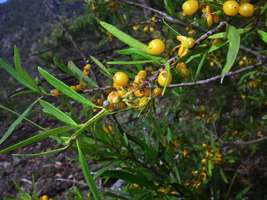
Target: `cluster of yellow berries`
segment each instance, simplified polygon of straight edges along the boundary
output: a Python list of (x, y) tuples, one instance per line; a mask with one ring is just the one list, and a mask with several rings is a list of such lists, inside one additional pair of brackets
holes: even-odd
[(215, 122), (218, 118), (218, 114), (214, 112), (210, 112), (206, 111), (206, 109), (204, 105), (201, 105), (198, 109), (196, 115), (197, 113), (197, 119), (200, 119), (204, 121), (204, 123), (211, 123)]
[[(129, 76), (124, 72), (120, 71), (116, 72), (113, 77), (113, 88), (111, 92), (107, 95), (107, 100), (103, 102), (103, 106), (109, 106), (110, 110), (111, 110), (115, 108), (120, 108), (122, 107), (117, 105), (122, 105), (122, 104), (126, 105), (131, 108), (140, 108), (146, 106), (150, 100), (152, 96), (160, 96), (162, 92), (162, 90), (160, 87), (156, 87), (153, 89), (149, 87), (146, 81), (148, 72), (146, 70), (142, 70), (137, 73), (137, 74), (134, 79), (134, 81), (130, 82)], [(164, 78), (162, 77), (166, 74), (163, 73), (167, 71), (162, 71), (158, 77), (158, 80), (160, 84), (164, 84)]]
[(223, 10), (226, 15), (231, 16), (235, 16), (239, 13), (241, 16), (246, 17), (251, 17), (254, 13), (254, 5), (250, 3), (246, 2), (240, 4), (236, 1), (234, 0), (227, 0), (229, 1), (225, 1), (223, 5)]
[[(224, 2), (223, 6), (223, 10), (226, 15), (231, 16), (235, 16), (239, 13), (241, 16), (246, 17), (250, 17), (252, 16), (254, 12), (254, 5), (246, 1), (244, 2), (241, 1), (241, 4), (234, 0), (228, 0)], [(201, 6), (198, 0), (188, 0), (183, 3), (182, 8), (182, 12), (184, 16), (192, 16), (198, 11)], [(208, 27), (209, 26), (211, 26), (219, 21), (219, 17), (212, 10), (210, 6), (206, 5), (207, 6), (203, 6), (202, 11), (203, 15), (206, 19)]]
[[(147, 23), (143, 26), (143, 32), (146, 33), (151, 33), (155, 32), (156, 28), (157, 19), (154, 15), (153, 17), (151, 17)], [(134, 31), (138, 31), (140, 28), (141, 27), (140, 24), (135, 24), (137, 25), (132, 26), (132, 28)]]
[(223, 161), (223, 157), (219, 150), (218, 149), (214, 150), (210, 147), (210, 145), (204, 143), (203, 142), (202, 147), (204, 151), (204, 156), (201, 160), (201, 169), (192, 171), (192, 174), (194, 178), (191, 182), (190, 185), (195, 188), (199, 188), (199, 186), (207, 180), (208, 176), (208, 162), (212, 162), (214, 164), (221, 164)]

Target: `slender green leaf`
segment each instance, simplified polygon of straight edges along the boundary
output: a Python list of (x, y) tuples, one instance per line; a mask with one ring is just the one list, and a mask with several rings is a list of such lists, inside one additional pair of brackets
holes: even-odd
[(84, 76), (82, 71), (71, 61), (69, 61), (67, 67), (68, 69), (75, 78), (80, 81), (83, 81), (89, 85), (94, 87), (98, 87), (97, 86), (96, 82), (89, 77), (88, 76)]
[(92, 176), (90, 171), (86, 160), (80, 147), (79, 141), (77, 139), (76, 142), (79, 155), (79, 159), (80, 165), (86, 181), (89, 188), (94, 198), (94, 200), (101, 200), (102, 198), (101, 194), (98, 190), (95, 182), (93, 176)]
[(34, 91), (36, 89), (34, 88), (29, 84), (20, 76), (19, 75), (15, 69), (10, 65), (4, 61), (4, 60), (0, 58), (0, 68), (4, 69), (6, 72), (20, 83), (27, 88)]
[(258, 34), (259, 34), (261, 39), (266, 43), (267, 43), (267, 32), (265, 32), (261, 30), (257, 30)]
[(240, 34), (235, 27), (230, 25), (229, 28), (228, 32), (227, 37), (229, 41), (229, 46), (226, 61), (226, 63), (223, 68), (221, 76), (221, 82), (223, 81), (225, 74), (229, 72), (234, 64), (239, 51), (240, 45)]
[(245, 195), (248, 193), (251, 188), (249, 185), (248, 187), (247, 187), (242, 190), (235, 196), (234, 200), (240, 200), (244, 199)]
[(29, 138), (21, 141), (18, 143), (10, 146), (4, 149), (0, 150), (0, 154), (5, 154), (9, 152), (17, 149), (31, 144), (42, 140), (48, 138), (48, 137), (53, 135), (57, 135), (64, 132), (71, 130), (71, 127), (58, 127), (60, 128), (56, 128), (49, 130), (40, 132), (40, 133)]
[(19, 49), (15, 46), (14, 49), (14, 60), (15, 68), (17, 72), (17, 73), (27, 84), (31, 86), (31, 88), (29, 88), (36, 92), (39, 92), (39, 89), (36, 82), (35, 81), (28, 73), (25, 69), (24, 70), (21, 64), (21, 61)]
[(149, 60), (153, 60), (157, 63), (162, 64), (166, 62), (166, 60), (164, 58), (157, 56), (150, 55), (140, 51), (134, 48), (128, 48), (126, 49), (118, 50), (117, 53), (124, 55), (137, 55), (141, 57)]
[(52, 75), (43, 69), (39, 67), (38, 68), (39, 72), (48, 82), (49, 83), (60, 91), (67, 96), (87, 106), (92, 107), (97, 107), (97, 106), (80, 94), (73, 90), (68, 86), (64, 83), (56, 78)]
[(103, 172), (101, 176), (105, 177), (116, 178), (124, 180), (128, 182), (129, 183), (135, 183), (144, 186), (151, 187), (153, 184), (143, 176), (136, 174), (137, 175), (127, 172), (128, 171), (118, 170), (108, 170), (104, 172)]
[(39, 98), (38, 100), (33, 102), (17, 119), (10, 125), (6, 132), (5, 132), (0, 140), (0, 145), (9, 137), (10, 137), (13, 132), (16, 128), (23, 120), (28, 114), (32, 109), (34, 105), (38, 102)]
[(13, 114), (19, 117), (22, 116), (22, 118), (26, 121), (30, 123), (36, 127), (42, 130), (47, 130), (29, 119), (25, 116), (21, 115), (22, 114), (15, 112), (17, 111), (12, 110), (9, 108), (0, 104), (0, 108)]
[(70, 116), (65, 113), (48, 102), (43, 100), (40, 100), (40, 103), (43, 108), (43, 110), (44, 112), (53, 116), (59, 120), (69, 125), (74, 126), (78, 126), (78, 125)]
[(168, 14), (173, 15), (174, 15), (175, 9), (173, 4), (173, 0), (164, 0), (164, 5), (166, 10)]
[(141, 42), (127, 34), (123, 32), (114, 26), (103, 21), (100, 21), (101, 26), (103, 27), (109, 32), (117, 38), (126, 44), (141, 51), (146, 52), (148, 51), (148, 49), (147, 45)]
[(195, 81), (197, 79), (200, 72), (203, 66), (205, 60), (208, 54), (209, 53), (205, 52), (202, 57), (198, 65), (197, 70), (195, 76)]
[(103, 74), (110, 78), (112, 78), (112, 75), (108, 69), (96, 58), (92, 56), (89, 57), (94, 61), (94, 62), (100, 69)]
[[(209, 36), (208, 38), (211, 39), (215, 39), (226, 38), (227, 34), (226, 32), (219, 32), (221, 33), (217, 33)], [(244, 29), (240, 28), (235, 30), (237, 30), (237, 31), (240, 35), (245, 33), (250, 30), (248, 29)]]
[(152, 63), (156, 61), (152, 60), (138, 60), (140, 61), (136, 60), (138, 61), (111, 61), (107, 62), (107, 64), (114, 65), (128, 65), (141, 64)]

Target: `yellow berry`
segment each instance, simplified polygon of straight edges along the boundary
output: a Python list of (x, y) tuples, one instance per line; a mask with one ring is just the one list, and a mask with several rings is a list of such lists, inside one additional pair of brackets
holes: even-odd
[(165, 48), (165, 44), (162, 40), (158, 39), (153, 39), (155, 40), (150, 41), (148, 45), (148, 53), (152, 55), (159, 55), (164, 52)]
[(143, 107), (147, 105), (149, 101), (149, 98), (147, 97), (143, 97), (139, 99), (138, 105), (139, 107)]
[(237, 15), (239, 10), (239, 6), (238, 2), (237, 2), (233, 0), (229, 0), (225, 2), (224, 2), (223, 6), (223, 10), (225, 14), (229, 16), (233, 16)]
[(86, 64), (83, 69), (84, 70), (90, 70), (91, 66), (90, 64)]
[(114, 104), (119, 103), (120, 99), (120, 98), (119, 94), (115, 91), (111, 91), (113, 92), (110, 92), (107, 98), (107, 99), (110, 104)]
[(176, 69), (180, 76), (184, 78), (186, 78), (190, 75), (190, 71), (189, 70), (184, 62), (180, 62), (176, 65)]
[(187, 0), (187, 1), (183, 3), (182, 7), (183, 13), (184, 15), (191, 16), (195, 14), (198, 10), (199, 8), (199, 4), (197, 0)]
[(118, 95), (121, 97), (122, 97), (126, 94), (126, 90), (122, 89), (121, 89), (117, 91)]
[(129, 79), (128, 75), (126, 73), (119, 71), (121, 72), (116, 72), (113, 77), (113, 82), (114, 86), (119, 87), (124, 87), (128, 85)]
[(140, 90), (136, 90), (135, 89), (134, 94), (136, 97), (140, 97), (144, 96), (143, 92)]
[(76, 84), (78, 85), (75, 85), (75, 91), (81, 91), (83, 88), (84, 87), (80, 84)]
[(42, 195), (40, 198), (40, 200), (49, 200), (49, 197), (46, 195)]
[(207, 159), (203, 158), (201, 161), (202, 166), (203, 165), (206, 165), (207, 163)]
[(143, 30), (146, 34), (149, 30), (149, 26), (147, 24), (143, 29)]
[(50, 91), (51, 96), (57, 97), (60, 96), (60, 93), (58, 89), (54, 89)]
[(169, 86), (167, 85), (171, 84), (172, 80), (172, 74), (170, 73), (168, 78), (167, 73), (167, 72), (168, 71), (164, 70), (162, 71), (161, 71), (157, 79), (159, 85), (164, 87), (165, 86)]
[(138, 76), (143, 79), (146, 79), (147, 74), (145, 70), (142, 70), (138, 72), (137, 76)]
[(158, 87), (157, 87), (153, 89), (153, 92), (154, 96), (161, 96), (162, 92), (162, 89)]
[(240, 5), (239, 10), (239, 14), (244, 17), (250, 17), (252, 16), (254, 12), (254, 8), (253, 4), (249, 3), (244, 3)]

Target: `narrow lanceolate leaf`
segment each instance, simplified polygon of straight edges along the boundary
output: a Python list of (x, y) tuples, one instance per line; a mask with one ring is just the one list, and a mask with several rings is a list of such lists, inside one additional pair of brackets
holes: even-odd
[(28, 83), (24, 80), (12, 66), (7, 63), (2, 59), (0, 57), (0, 68), (4, 69), (7, 73), (15, 79), (21, 84), (27, 88), (34, 91), (36, 89), (34, 88)]
[(21, 64), (21, 61), (19, 49), (15, 46), (14, 49), (14, 60), (15, 68), (17, 72), (17, 73), (27, 84), (31, 86), (31, 88), (30, 89), (36, 92), (39, 92), (39, 89), (36, 82), (35, 81), (28, 73), (25, 69), (24, 70)]
[(16, 128), (24, 119), (29, 113), (32, 110), (33, 106), (39, 101), (34, 101), (18, 118), (10, 125), (6, 132), (5, 132), (0, 140), (0, 145), (4, 142), (5, 142), (7, 138), (11, 136), (13, 132)]
[(143, 52), (136, 50), (138, 49), (132, 48), (126, 48), (128, 49), (124, 49), (116, 51), (118, 53), (124, 55), (137, 55), (145, 59), (152, 60), (157, 63), (160, 64), (162, 64), (166, 62), (166, 59), (162, 58), (162, 57), (150, 55)]
[(93, 176), (92, 176), (90, 171), (86, 160), (80, 147), (79, 141), (77, 139), (76, 141), (77, 147), (79, 155), (79, 160), (81, 168), (85, 178), (87, 184), (93, 196), (94, 200), (101, 200), (101, 194), (98, 190), (95, 182)]
[(195, 76), (195, 81), (197, 79), (200, 72), (203, 66), (205, 60), (207, 56), (207, 52), (205, 52), (202, 57), (199, 64), (198, 65), (197, 70)]
[(175, 10), (174, 8), (173, 1), (171, 0), (164, 0), (164, 4), (165, 8), (168, 13), (168, 14), (173, 15)]
[(69, 61), (67, 67), (71, 74), (72, 75), (78, 80), (80, 81), (84, 81), (86, 83), (90, 86), (97, 87), (97, 83), (89, 77), (88, 76), (84, 76), (82, 71), (71, 61)]
[(41, 76), (45, 78), (48, 83), (49, 83), (60, 91), (67, 96), (87, 106), (92, 107), (97, 107), (97, 106), (80, 94), (73, 90), (67, 85), (61, 81), (56, 78), (52, 75), (43, 69), (39, 67), (38, 68), (39, 72), (41, 75)]
[(152, 63), (156, 61), (152, 60), (138, 60), (140, 61), (136, 60), (138, 61), (111, 61), (107, 62), (107, 64), (114, 65), (128, 65), (141, 64)]
[(240, 45), (240, 34), (235, 27), (230, 25), (229, 28), (227, 36), (229, 42), (229, 46), (226, 61), (226, 63), (223, 68), (221, 76), (221, 84), (224, 78), (225, 74), (229, 72), (234, 64), (239, 51)]
[(59, 120), (69, 125), (74, 126), (78, 126), (78, 125), (70, 116), (65, 113), (48, 102), (43, 100), (40, 100), (40, 103), (43, 108), (43, 110), (44, 112), (53, 116)]
[(103, 21), (100, 21), (101, 26), (104, 28), (113, 35), (124, 43), (128, 45), (141, 51), (146, 52), (148, 51), (148, 49), (147, 45), (141, 42), (127, 34), (123, 32), (114, 26)]
[(261, 30), (257, 30), (258, 34), (259, 34), (261, 39), (266, 43), (267, 43), (267, 32), (265, 32)]
[(110, 78), (112, 78), (112, 74), (110, 72), (104, 65), (105, 64), (103, 64), (96, 58), (92, 56), (89, 57), (94, 61), (94, 62), (100, 69), (101, 72), (105, 75)]
[(23, 140), (20, 142), (16, 144), (10, 146), (4, 149), (0, 150), (0, 154), (5, 154), (9, 152), (25, 146), (29, 145), (33, 143), (38, 142), (51, 136), (57, 135), (64, 132), (69, 131), (73, 128), (70, 127), (58, 127), (60, 128), (55, 128), (50, 130), (44, 131), (27, 139)]

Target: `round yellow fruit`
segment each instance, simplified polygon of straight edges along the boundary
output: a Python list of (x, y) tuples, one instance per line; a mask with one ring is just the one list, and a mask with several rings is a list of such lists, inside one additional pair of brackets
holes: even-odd
[(251, 17), (254, 13), (254, 8), (253, 4), (249, 3), (244, 3), (240, 5), (239, 10), (239, 14), (244, 17)]
[(170, 73), (168, 78), (167, 73), (167, 72), (168, 71), (164, 70), (162, 71), (161, 71), (159, 75), (157, 80), (159, 85), (164, 87), (165, 86), (169, 86), (167, 85), (171, 84), (172, 80), (172, 74)]
[(234, 16), (238, 14), (239, 10), (239, 6), (238, 2), (237, 2), (233, 0), (229, 0), (225, 2), (224, 2), (223, 6), (223, 10), (226, 15), (230, 16)]
[(157, 87), (153, 89), (153, 95), (156, 96), (161, 96), (162, 92), (162, 89), (158, 87)]
[(148, 53), (152, 55), (159, 55), (164, 52), (165, 48), (165, 44), (162, 40), (158, 39), (153, 39), (155, 40), (150, 41), (148, 45)]
[(126, 73), (119, 71), (120, 72), (116, 72), (113, 77), (113, 84), (117, 86), (115, 87), (124, 87), (128, 85), (129, 79), (128, 75)]
[(199, 8), (199, 4), (197, 0), (189, 0), (185, 2), (184, 2), (182, 6), (183, 14), (187, 16), (191, 16), (195, 14), (198, 10)]

